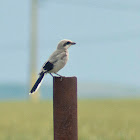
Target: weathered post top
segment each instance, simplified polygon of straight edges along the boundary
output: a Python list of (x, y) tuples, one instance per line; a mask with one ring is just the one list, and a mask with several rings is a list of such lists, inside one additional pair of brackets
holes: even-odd
[(78, 140), (77, 115), (77, 78), (75, 77), (64, 77), (63, 76), (62, 81), (60, 77), (54, 77), (53, 80), (53, 103), (54, 121), (54, 140)]

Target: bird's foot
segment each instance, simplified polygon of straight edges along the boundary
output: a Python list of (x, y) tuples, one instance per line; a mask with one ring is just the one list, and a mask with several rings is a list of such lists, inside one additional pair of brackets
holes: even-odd
[(60, 76), (60, 81), (62, 81), (62, 76)]
[(57, 75), (61, 78), (60, 81), (62, 81), (64, 76), (63, 76), (59, 74), (55, 73)]

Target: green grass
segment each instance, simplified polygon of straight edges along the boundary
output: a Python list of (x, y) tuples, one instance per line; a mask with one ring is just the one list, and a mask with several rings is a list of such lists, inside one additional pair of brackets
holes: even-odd
[[(140, 100), (87, 100), (79, 101), (78, 106), (78, 122), (79, 136), (79, 140), (140, 140)], [(42, 101), (37, 103), (27, 102), (0, 102), (0, 140), (53, 140), (53, 126), (52, 101)]]

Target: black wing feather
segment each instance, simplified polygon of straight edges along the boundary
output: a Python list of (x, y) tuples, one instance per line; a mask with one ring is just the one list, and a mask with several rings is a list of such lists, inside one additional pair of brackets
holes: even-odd
[(43, 67), (44, 70), (49, 71), (53, 69), (54, 65), (48, 61), (49, 62), (45, 63), (45, 65)]

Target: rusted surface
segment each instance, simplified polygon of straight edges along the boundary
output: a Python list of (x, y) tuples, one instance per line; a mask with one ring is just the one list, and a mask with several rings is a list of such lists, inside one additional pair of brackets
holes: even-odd
[(77, 119), (77, 78), (75, 77), (64, 77), (61, 82), (61, 78), (57, 77), (54, 77), (53, 82), (53, 101), (54, 125), (54, 140), (78, 140)]

